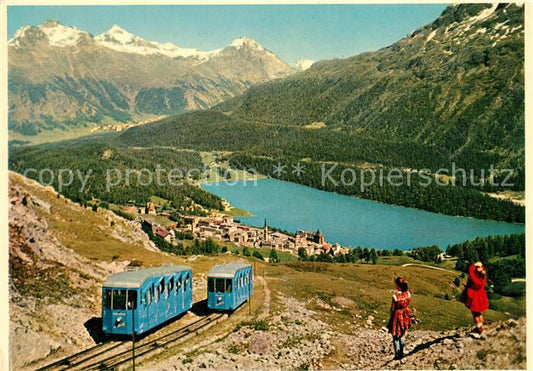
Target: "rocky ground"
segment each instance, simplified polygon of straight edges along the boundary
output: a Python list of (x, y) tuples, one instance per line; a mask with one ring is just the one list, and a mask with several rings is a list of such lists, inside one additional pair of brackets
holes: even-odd
[(363, 326), (346, 326), (350, 333), (341, 333), (332, 330), (330, 326), (317, 318), (317, 313), (306, 308), (309, 304), (278, 295), (276, 299), (284, 307), (280, 312), (269, 314), (266, 311), (255, 320), (241, 323), (231, 333), (186, 347), (180, 353), (161, 362), (144, 365), (143, 369), (156, 370), (188, 370), (207, 369), (218, 370), (241, 369), (270, 370), (321, 369), (526, 369), (526, 327), (525, 318), (494, 323), (486, 325), (486, 333), (482, 336), (472, 333), (472, 328), (460, 328), (446, 332), (416, 330), (408, 333), (406, 341), (406, 355), (402, 361), (394, 361), (391, 337), (384, 328), (378, 329), (372, 316), (368, 316)]
[(380, 330), (363, 329), (354, 335), (340, 335), (337, 341), (343, 345), (347, 360), (339, 366), (343, 369), (526, 369), (526, 350), (525, 346), (526, 332), (525, 317), (518, 320), (511, 319), (507, 321), (487, 325), (485, 334), (481, 336), (470, 332), (471, 328), (462, 328), (450, 331), (441, 332), (420, 330), (409, 332), (406, 339), (406, 356), (401, 362), (392, 360), (393, 351), (391, 337), (384, 329)]
[[(52, 213), (52, 205), (35, 195), (28, 193), (26, 188), (15, 182), (10, 182), (9, 196), (10, 278), (9, 284), (10, 306), (10, 331), (9, 336), (10, 358), (12, 369), (31, 368), (32, 364), (53, 354), (69, 354), (94, 345), (94, 340), (91, 336), (91, 319), (96, 318), (100, 315), (100, 301), (95, 298), (100, 298), (101, 282), (111, 274), (122, 271), (128, 262), (116, 262), (110, 263), (96, 262), (83, 257), (61, 244), (59, 240), (49, 232), (48, 223), (43, 216)], [(71, 203), (72, 208), (81, 208), (78, 204)], [(71, 201), (63, 199), (65, 203)]]
[(183, 353), (156, 365), (147, 365), (146, 369), (184, 370), (213, 369), (294, 369), (321, 368), (321, 359), (334, 350), (331, 340), (334, 334), (325, 323), (319, 320), (313, 319), (313, 312), (305, 308), (304, 304), (292, 298), (282, 297), (285, 307), (283, 311), (271, 315), (266, 318), (260, 316), (255, 320), (240, 323), (233, 332), (224, 337), (213, 339), (214, 341), (187, 347)]

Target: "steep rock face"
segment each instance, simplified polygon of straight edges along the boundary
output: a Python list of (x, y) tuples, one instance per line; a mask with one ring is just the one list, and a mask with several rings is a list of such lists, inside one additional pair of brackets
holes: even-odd
[(239, 94), (252, 85), (292, 74), (294, 70), (254, 40), (245, 37), (234, 40), (232, 44), (222, 49), (207, 52), (181, 48), (173, 44), (148, 41), (132, 34), (115, 25), (108, 31), (95, 37), (77, 28), (64, 26), (55, 21), (48, 21), (37, 27), (23, 26), (8, 43), (9, 71), (9, 127), (12, 132), (27, 135), (35, 135), (42, 131), (57, 129), (65, 130), (94, 123), (122, 122), (147, 115), (179, 113), (186, 110), (206, 108)]
[(232, 113), (233, 117), (253, 121), (303, 126), (322, 121), (331, 127), (338, 126), (370, 131), (390, 138), (414, 140), (439, 146), (454, 154), (479, 149), (504, 153), (514, 156), (523, 156), (524, 138), (524, 8), (514, 4), (462, 4), (448, 7), (436, 21), (417, 30), (390, 46), (374, 52), (364, 53), (347, 59), (317, 62), (305, 71), (287, 78), (252, 87), (243, 95), (220, 105), (217, 109)]
[[(58, 205), (66, 209), (70, 217), (83, 217), (83, 213), (90, 213), (79, 205), (36, 183), (17, 174), (10, 173), (9, 194), (9, 267), (10, 325), (9, 338), (11, 367), (16, 370), (27, 368), (54, 354), (58, 356), (71, 354), (95, 344), (94, 335), (98, 330), (91, 321), (101, 316), (101, 283), (111, 274), (123, 271), (128, 261), (100, 262), (81, 256), (59, 240), (61, 236), (51, 231), (50, 226), (65, 217), (64, 212), (57, 213)], [(111, 233), (114, 238), (125, 243), (147, 243), (149, 238), (141, 232), (132, 229), (127, 231), (122, 226)], [(117, 221), (119, 217), (107, 215)], [(144, 247), (154, 250), (150, 245)], [(103, 229), (99, 228), (100, 233), (104, 233)]]

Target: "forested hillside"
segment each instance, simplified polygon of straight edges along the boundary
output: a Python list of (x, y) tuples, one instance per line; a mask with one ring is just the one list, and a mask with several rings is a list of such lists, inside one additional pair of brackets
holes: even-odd
[[(122, 205), (129, 204), (144, 206), (151, 196), (158, 196), (171, 202), (174, 208), (187, 214), (205, 214), (205, 209), (223, 209), (220, 199), (189, 182), (200, 176), (199, 170), (203, 169), (202, 161), (197, 153), (167, 149), (146, 149), (118, 147), (109, 144), (73, 143), (48, 147), (44, 146), (12, 149), (9, 168), (14, 171), (25, 174), (30, 178), (48, 183), (71, 200), (82, 203), (94, 199)], [(172, 178), (168, 178), (171, 169), (175, 169)], [(62, 177), (60, 169), (64, 169)]]
[(219, 105), (218, 110), (231, 113), (232, 117), (260, 122), (290, 125), (308, 125), (314, 122), (322, 122), (329, 126), (348, 126), (377, 132), (384, 137), (433, 144), (455, 155), (474, 150), (492, 151), (496, 154), (519, 156), (524, 152), (524, 8), (513, 4), (462, 4), (448, 7), (435, 22), (415, 31), (396, 43), (376, 52), (364, 53), (347, 59), (318, 62), (306, 71), (285, 79), (252, 87), (243, 95)]

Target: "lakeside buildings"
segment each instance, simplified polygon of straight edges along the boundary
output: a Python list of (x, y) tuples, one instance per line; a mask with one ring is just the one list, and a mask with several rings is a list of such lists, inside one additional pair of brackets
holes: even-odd
[(294, 235), (271, 230), (266, 223), (262, 228), (246, 226), (234, 221), (232, 217), (226, 216), (194, 217), (184, 217), (179, 227), (175, 224), (163, 227), (146, 219), (141, 223), (147, 223), (154, 234), (164, 238), (167, 242), (175, 244), (179, 243), (176, 237), (179, 233), (187, 233), (201, 240), (212, 239), (231, 243), (237, 246), (256, 248), (272, 249), (298, 255), (298, 248), (304, 248), (308, 255), (318, 255), (322, 252), (331, 253), (335, 255), (346, 252), (350, 248), (344, 248), (339, 245), (327, 243), (319, 229), (317, 232), (299, 231)]

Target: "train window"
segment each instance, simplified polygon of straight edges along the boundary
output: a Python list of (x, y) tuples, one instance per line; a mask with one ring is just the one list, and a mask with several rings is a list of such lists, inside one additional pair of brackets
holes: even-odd
[(190, 279), (188, 272), (185, 279), (185, 290), (189, 287), (189, 283)]
[(152, 300), (152, 297), (150, 287), (146, 293), (146, 302), (147, 304), (151, 304)]
[(182, 280), (181, 275), (178, 279), (178, 284), (177, 286), (179, 290), (182, 286)]
[(137, 305), (137, 291), (135, 290), (128, 290), (127, 293), (127, 308), (125, 309), (131, 309), (129, 310), (136, 309)]
[(126, 290), (113, 290), (112, 307), (112, 309), (126, 309)]
[(214, 292), (215, 290), (215, 279), (213, 278), (208, 278), (208, 292)]
[(153, 287), (154, 297), (154, 301), (157, 302), (159, 301), (160, 295), (159, 295), (160, 293), (158, 289), (159, 288)]
[(112, 309), (112, 290), (106, 290), (104, 294), (104, 306), (109, 309)]
[(161, 295), (164, 291), (164, 279), (162, 279), (159, 284), (158, 288), (159, 294), (160, 297)]
[(168, 284), (168, 292), (171, 292), (173, 290), (174, 286), (174, 277), (172, 276), (169, 281)]
[(225, 291), (225, 285), (224, 287), (225, 280), (223, 279), (216, 279), (215, 282), (215, 291), (217, 292), (224, 293)]
[(244, 285), (244, 277), (241, 275), (239, 278), (239, 288), (242, 288)]
[(232, 279), (226, 279), (225, 290), (226, 293), (231, 293), (232, 291)]

